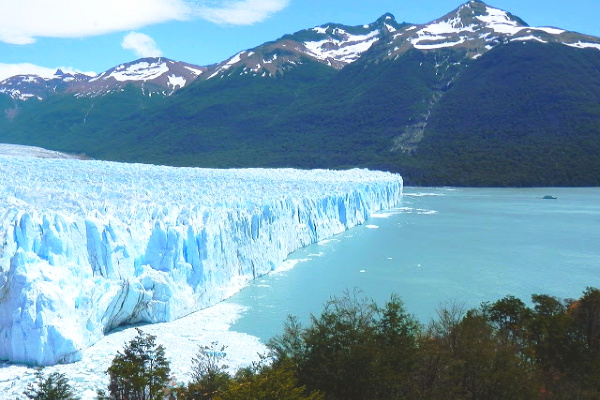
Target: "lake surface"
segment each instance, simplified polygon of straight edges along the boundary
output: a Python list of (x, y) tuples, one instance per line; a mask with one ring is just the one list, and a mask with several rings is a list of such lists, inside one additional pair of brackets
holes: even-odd
[[(564, 298), (578, 298), (587, 286), (600, 287), (600, 188), (466, 189), (443, 189), (405, 188), (405, 196), (398, 208), (374, 216), (363, 226), (355, 228), (330, 240), (294, 252), (281, 270), (259, 279), (227, 301), (245, 307), (245, 311), (230, 329), (267, 339), (281, 332), (286, 315), (293, 314), (306, 322), (310, 313), (319, 314), (323, 304), (332, 296), (341, 296), (345, 290), (358, 288), (382, 305), (394, 292), (401, 296), (408, 311), (425, 323), (435, 316), (435, 309), (442, 303), (450, 301), (462, 302), (470, 309), (485, 301), (494, 301), (508, 294), (516, 296), (529, 303), (531, 294), (548, 294)], [(543, 200), (544, 195), (554, 195), (556, 200)]]
[[(600, 287), (600, 188), (586, 189), (438, 189), (406, 188), (404, 200), (396, 209), (374, 216), (363, 226), (355, 228), (330, 240), (304, 248), (292, 254), (278, 271), (259, 279), (225, 302), (173, 322), (146, 326), (143, 331), (157, 336), (157, 341), (164, 345), (174, 375), (180, 381), (188, 381), (192, 355), (197, 345), (207, 345), (215, 341), (228, 347), (226, 364), (235, 369), (258, 360), (257, 353), (267, 352), (255, 335), (264, 342), (281, 332), (287, 314), (294, 314), (306, 322), (310, 313), (320, 314), (324, 301), (356, 287), (381, 304), (395, 292), (401, 296), (408, 310), (425, 323), (435, 315), (436, 306), (447, 301), (464, 302), (467, 307), (477, 307), (482, 301), (494, 301), (510, 293), (528, 302), (531, 294), (543, 293), (565, 298), (578, 298), (586, 286)], [(95, 390), (107, 386), (106, 370), (111, 359), (137, 333), (131, 328), (107, 336), (87, 351), (79, 363), (48, 367), (46, 373), (59, 372), (67, 375), (83, 400), (95, 399)], [(9, 364), (0, 366), (0, 391), (5, 397), (17, 398), (34, 378), (35, 369)], [(557, 200), (541, 200), (547, 194), (555, 195)]]

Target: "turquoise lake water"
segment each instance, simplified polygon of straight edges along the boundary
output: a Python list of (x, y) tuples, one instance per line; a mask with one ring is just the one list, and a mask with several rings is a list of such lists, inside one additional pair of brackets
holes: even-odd
[[(408, 311), (426, 324), (435, 314), (435, 309), (442, 303), (450, 301), (463, 302), (467, 308), (477, 307), (481, 302), (496, 300), (510, 294), (529, 302), (531, 294), (548, 294), (564, 298), (578, 298), (587, 286), (600, 287), (600, 188), (466, 189), (405, 188), (404, 198), (397, 208), (371, 218), (365, 225), (350, 230), (327, 241), (299, 250), (290, 256), (286, 264), (295, 266), (258, 279), (227, 301), (245, 306), (247, 310), (231, 328), (266, 340), (281, 332), (286, 315), (293, 314), (306, 322), (310, 313), (318, 314), (330, 296), (341, 296), (345, 290), (358, 288), (382, 305), (395, 292), (401, 297)], [(544, 195), (554, 195), (556, 200), (543, 200)]]

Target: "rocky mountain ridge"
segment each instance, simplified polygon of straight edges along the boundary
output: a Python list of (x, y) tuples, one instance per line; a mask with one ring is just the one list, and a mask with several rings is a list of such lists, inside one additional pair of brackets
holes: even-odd
[(552, 27), (530, 27), (524, 21), (508, 12), (487, 5), (480, 1), (469, 1), (441, 18), (425, 24), (398, 23), (392, 14), (386, 13), (374, 23), (360, 26), (349, 26), (331, 23), (300, 31), (236, 54), (223, 62), (208, 66), (201, 66), (163, 58), (145, 58), (118, 65), (93, 77), (82, 74), (66, 74), (58, 70), (53, 78), (45, 78), (35, 75), (18, 75), (0, 82), (0, 93), (5, 93), (18, 100), (34, 98), (43, 99), (53, 94), (63, 92), (82, 96), (107, 94), (121, 89), (128, 84), (133, 84), (148, 94), (157, 93), (169, 96), (198, 78), (205, 80), (235, 74), (258, 76), (276, 76), (308, 60), (316, 61), (338, 70), (356, 61), (376, 43), (380, 49), (378, 59), (398, 57), (410, 49), (425, 51), (446, 48), (466, 48), (468, 58), (475, 59), (500, 44), (518, 41), (536, 41), (542, 43), (558, 43), (578, 48), (595, 48), (600, 50), (600, 39)]
[[(552, 27), (532, 27), (516, 16), (473, 0), (434, 21), (420, 25), (399, 23), (388, 13), (371, 24), (352, 27), (331, 23), (297, 32), (239, 53), (219, 64), (203, 67), (160, 59), (145, 59), (118, 66), (95, 77), (77, 82), (75, 77), (43, 81), (21, 76), (0, 95), (0, 142), (37, 146), (100, 159), (181, 166), (218, 167), (372, 168), (400, 172), (408, 184), (476, 186), (600, 186), (600, 70), (600, 39)], [(22, 86), (29, 81), (39, 85), (37, 95)]]

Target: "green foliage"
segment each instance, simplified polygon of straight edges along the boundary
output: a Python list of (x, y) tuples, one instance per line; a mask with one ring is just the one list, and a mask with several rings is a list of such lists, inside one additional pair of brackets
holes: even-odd
[(36, 379), (35, 383), (29, 383), (24, 394), (28, 399), (37, 400), (76, 400), (77, 398), (65, 375), (57, 372), (50, 373), (47, 377), (44, 376), (43, 369), (38, 369), (35, 375)]
[(536, 387), (532, 380), (534, 376), (530, 372), (527, 364), (523, 362), (515, 348), (503, 342), (484, 313), (477, 310), (470, 310), (462, 318), (448, 333), (454, 337), (453, 343), (443, 336), (434, 339), (426, 338), (428, 345), (426, 353), (429, 358), (437, 358), (436, 373), (432, 374), (420, 390), (430, 394), (428, 398), (444, 398), (442, 393), (450, 393), (449, 398), (472, 399), (529, 399), (535, 397)]
[[(406, 184), (472, 186), (600, 186), (600, 74), (600, 53), (594, 49), (578, 49), (558, 44), (514, 43), (499, 46), (473, 61), (467, 57), (464, 49), (441, 49), (425, 52), (413, 49), (394, 59), (386, 59), (389, 49), (385, 40), (373, 46), (357, 61), (338, 71), (308, 58), (276, 77), (240, 76), (241, 70), (231, 70), (225, 78), (196, 81), (169, 97), (143, 95), (139, 89), (133, 87), (105, 96), (79, 98), (64, 94), (52, 96), (42, 101), (15, 102), (7, 96), (0, 96), (0, 142), (35, 145), (72, 153), (84, 153), (94, 158), (181, 166), (222, 167), (374, 168), (403, 173)], [(316, 31), (306, 30), (289, 37), (298, 39), (321, 36)], [(404, 151), (397, 146), (401, 141), (417, 148)]]
[(533, 308), (529, 308), (518, 298), (508, 296), (492, 303), (483, 303), (481, 308), (466, 311), (460, 304), (451, 303), (437, 310), (438, 317), (424, 330), (405, 310), (396, 295), (382, 308), (352, 292), (328, 302), (319, 317), (312, 316), (310, 326), (304, 328), (293, 318), (288, 319), (284, 333), (269, 342), (274, 360), (273, 367), (286, 366), (295, 369), (300, 384), (305, 385), (308, 390), (318, 390), (327, 399), (455, 399), (526, 400), (538, 398), (548, 399), (596, 399), (600, 394), (600, 367), (598, 325), (600, 306), (600, 290), (589, 287), (578, 301), (563, 301), (547, 295), (532, 295)]
[(412, 157), (418, 160), (423, 172), (419, 184), (433, 184), (440, 181), (451, 181), (453, 185), (486, 186), (595, 186), (599, 184), (600, 161), (594, 155), (600, 151), (600, 76), (597, 72), (600, 61), (600, 53), (582, 49), (573, 49), (560, 44), (544, 44), (528, 42), (503, 45), (492, 50), (477, 60), (455, 80), (432, 110), (422, 143)]
[(260, 366), (257, 370), (247, 370), (238, 375), (227, 391), (223, 392), (218, 398), (220, 400), (278, 400), (282, 399), (289, 400), (323, 400), (322, 395), (317, 392), (308, 393), (305, 387), (299, 386), (293, 366), (282, 364), (275, 367), (264, 365)]
[(168, 386), (170, 369), (168, 361), (165, 356), (164, 346), (155, 344), (155, 336), (146, 334), (137, 328), (137, 335), (127, 344), (122, 353), (118, 352), (107, 371), (110, 378), (108, 390), (110, 399), (119, 400), (156, 400), (161, 399)]
[(187, 386), (180, 388), (177, 392), (177, 398), (193, 400), (201, 399), (224, 400), (277, 400), (281, 399), (294, 400), (322, 400), (321, 396), (316, 392), (307, 393), (306, 389), (298, 384), (294, 367), (288, 363), (281, 363), (275, 367), (266, 362), (265, 358), (249, 367), (239, 370), (233, 378), (227, 373), (227, 366), (223, 363), (226, 347), (214, 342), (209, 346), (201, 346), (192, 363), (192, 379)]
[(268, 344), (273, 353), (275, 367), (282, 365), (293, 365), (297, 371), (299, 382), (310, 390), (320, 391), (326, 394), (326, 398), (340, 399), (390, 398), (406, 394), (406, 389), (398, 385), (403, 382), (401, 378), (414, 367), (414, 352), (417, 346), (416, 336), (420, 330), (418, 323), (406, 313), (400, 300), (395, 295), (382, 309), (364, 297), (359, 292), (355, 291), (340, 298), (334, 298), (327, 302), (320, 316), (311, 316), (311, 325), (304, 329), (293, 319), (288, 320), (284, 334), (271, 340)]
[(504, 298), (499, 300), (492, 304), (484, 304), (482, 308), (487, 318), (494, 326), (504, 344), (518, 344), (519, 340), (524, 340), (524, 332), (530, 311), (521, 300), (509, 295)]
[[(223, 362), (226, 348), (215, 343), (200, 347), (193, 363), (192, 382), (175, 390), (167, 390), (169, 369), (162, 346), (155, 346), (153, 337), (140, 331), (115, 358), (108, 371), (110, 376), (109, 394), (99, 391), (98, 400), (204, 399), (223, 400), (300, 400), (375, 399), (529, 400), (600, 399), (600, 290), (589, 287), (578, 300), (563, 300), (547, 295), (532, 295), (533, 309), (514, 296), (507, 296), (492, 303), (483, 303), (479, 309), (465, 310), (462, 304), (449, 303), (437, 309), (437, 316), (426, 329), (407, 313), (399, 297), (394, 295), (381, 307), (355, 290), (328, 301), (320, 315), (311, 315), (309, 326), (303, 327), (295, 317), (289, 317), (282, 334), (269, 341), (270, 357), (239, 371), (232, 378)], [(41, 370), (36, 373), (36, 383), (29, 385), (25, 394), (29, 399), (50, 400), (72, 400), (76, 398), (64, 375), (54, 373), (45, 378)]]
[(217, 342), (212, 342), (210, 346), (199, 346), (198, 352), (192, 361), (192, 380), (185, 389), (180, 392), (180, 398), (187, 399), (205, 399), (210, 400), (215, 399), (228, 388), (231, 378), (227, 371), (227, 365), (223, 364), (224, 359), (226, 356), (226, 346), (219, 346)]
[(588, 287), (584, 292), (583, 296), (578, 300), (572, 303), (569, 308), (569, 314), (571, 317), (574, 330), (574, 341), (577, 350), (570, 354), (577, 356), (577, 360), (569, 359), (569, 371), (579, 373), (572, 378), (578, 380), (585, 396), (592, 398), (596, 396), (600, 397), (600, 289)]

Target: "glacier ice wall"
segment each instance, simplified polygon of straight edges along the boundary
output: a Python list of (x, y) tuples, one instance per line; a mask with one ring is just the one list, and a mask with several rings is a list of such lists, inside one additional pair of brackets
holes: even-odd
[(372, 212), (394, 206), (402, 196), (402, 177), (394, 174), (361, 170), (337, 172), (324, 170), (302, 171), (289, 169), (219, 170), (164, 167), (66, 159), (42, 159), (0, 155), (0, 359), (35, 365), (49, 365), (79, 360), (84, 350), (108, 332), (121, 325), (170, 321), (214, 304), (236, 292), (250, 280), (274, 269), (294, 250), (341, 232), (365, 221)]

